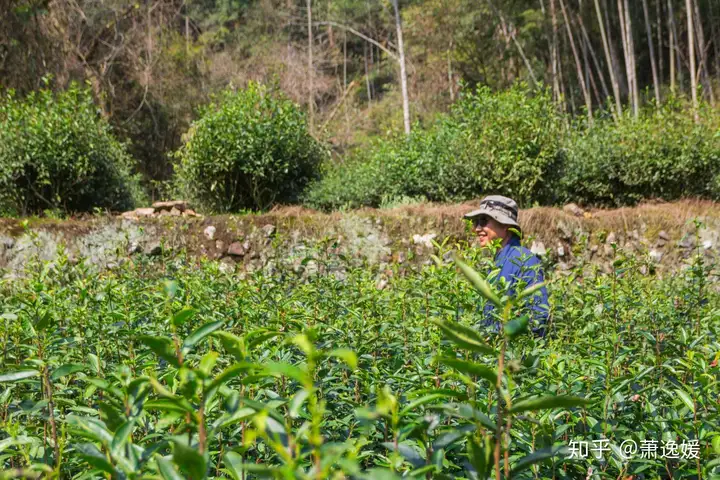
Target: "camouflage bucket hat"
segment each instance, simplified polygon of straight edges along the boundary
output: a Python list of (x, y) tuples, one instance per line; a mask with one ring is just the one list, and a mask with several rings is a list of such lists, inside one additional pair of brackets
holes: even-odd
[(479, 209), (470, 212), (464, 215), (465, 218), (470, 219), (481, 216), (487, 216), (504, 225), (515, 227), (519, 230), (520, 226), (517, 221), (518, 219), (518, 206), (516, 202), (508, 197), (497, 195), (492, 195), (486, 197), (481, 200)]

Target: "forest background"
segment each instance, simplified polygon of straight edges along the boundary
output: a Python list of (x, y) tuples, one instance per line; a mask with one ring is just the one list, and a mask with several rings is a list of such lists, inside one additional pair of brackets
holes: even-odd
[[(241, 202), (200, 200), (214, 210), (235, 210), (302, 201), (311, 206), (325, 209), (423, 200), (454, 201), (475, 197), (495, 187), (527, 203), (627, 204), (649, 197), (672, 198), (688, 195), (715, 198), (720, 194), (720, 116), (716, 108), (720, 70), (720, 4), (711, 0), (303, 0), (0, 0), (0, 80), (7, 104), (39, 90), (66, 91), (74, 81), (88, 86), (93, 107), (125, 147), (129, 169), (138, 173), (143, 192), (153, 200), (177, 194), (178, 182), (171, 182), (191, 125), (209, 111), (207, 105), (230, 87), (243, 89), (255, 81), (299, 107), (299, 121), (316, 143), (292, 148), (324, 150), (313, 160), (323, 168), (297, 173), (308, 176), (295, 191)], [(22, 173), (6, 174), (17, 187)], [(197, 175), (186, 178), (185, 186), (199, 184)], [(25, 199), (21, 210), (40, 210)], [(59, 204), (46, 194), (45, 208)], [(12, 108), (0, 116), (7, 124)], [(90, 209), (84, 204), (67, 210)]]

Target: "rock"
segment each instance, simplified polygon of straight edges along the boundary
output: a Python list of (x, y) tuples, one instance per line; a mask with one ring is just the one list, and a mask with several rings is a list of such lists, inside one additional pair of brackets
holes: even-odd
[(160, 217), (170, 216), (170, 211), (166, 210), (162, 210), (156, 215)]
[(209, 240), (213, 240), (216, 232), (216, 227), (211, 225), (207, 227), (206, 227), (203, 232), (204, 236)]
[(155, 213), (155, 209), (151, 207), (146, 207), (148, 208), (138, 208), (134, 210), (134, 215), (138, 217), (144, 217), (151, 216)]
[(376, 284), (376, 289), (378, 290), (382, 290), (386, 288), (388, 284), (388, 280), (384, 278), (380, 278)]
[(228, 248), (227, 252), (229, 255), (236, 256), (244, 256), (246, 252), (246, 251), (242, 243), (238, 242), (232, 242)]
[(533, 241), (533, 242), (530, 249), (533, 254), (540, 256), (544, 256), (548, 253), (547, 252), (546, 248), (543, 242), (539, 242)]
[(264, 232), (266, 238), (272, 237), (276, 230), (275, 226), (271, 224), (267, 224), (262, 227), (262, 231)]
[(708, 250), (708, 249), (712, 248), (713, 244), (712, 240), (705, 240), (702, 245), (704, 250)]
[(232, 259), (226, 257), (222, 259), (221, 259), (219, 263), (219, 270), (223, 273), (230, 273), (234, 272), (236, 268), (236, 264), (235, 263)]
[(137, 219), (138, 215), (136, 214), (135, 210), (131, 210), (133, 211), (127, 211), (122, 213), (120, 216), (125, 219)]
[(155, 241), (157, 242), (152, 242), (146, 245), (143, 252), (145, 255), (152, 256), (156, 256), (161, 254), (162, 252), (162, 247), (160, 243), (160, 242)]
[(185, 217), (199, 217), (202, 215), (197, 214), (194, 210), (190, 209), (187, 209), (181, 213)]
[(564, 262), (559, 262), (557, 265), (557, 269), (561, 271), (568, 271), (572, 268), (571, 267), (568, 263)]
[(594, 244), (590, 247), (590, 250), (591, 254), (595, 254), (599, 250), (599, 246)]
[(695, 237), (691, 235), (688, 235), (678, 244), (681, 248), (686, 249), (691, 249), (695, 247), (696, 245), (695, 241)]
[(666, 242), (670, 240), (670, 238), (668, 234), (663, 230), (661, 230), (658, 234), (658, 238)]
[(170, 215), (173, 216), (180, 216), (182, 215), (182, 211), (176, 208), (177, 207), (172, 207), (170, 211)]
[(571, 240), (573, 235), (572, 229), (567, 225), (564, 221), (560, 220), (557, 225), (557, 229), (559, 233), (561, 238), (564, 240)]
[(614, 243), (617, 243), (617, 237), (615, 233), (613, 232), (612, 232), (607, 236), (606, 240), (606, 244), (610, 245)]
[(128, 255), (132, 255), (138, 253), (142, 251), (142, 249), (139, 243), (135, 241), (133, 241), (128, 245), (127, 252)]
[(438, 236), (434, 233), (429, 233), (424, 235), (414, 234), (413, 237), (413, 243), (417, 245), (421, 245), (429, 248), (433, 247), (432, 241)]
[(215, 244), (216, 250), (220, 252), (221, 254), (224, 253), (225, 253), (225, 242), (224, 242), (221, 240), (217, 240)]
[(566, 213), (573, 215), (577, 217), (583, 217), (584, 211), (577, 204), (573, 203), (570, 203), (564, 206), (563, 207), (563, 211)]
[(187, 202), (182, 200), (175, 200), (173, 201), (163, 201), (153, 202), (152, 207), (157, 211), (161, 211), (165, 210), (169, 211), (174, 208), (182, 212), (188, 208)]
[(614, 251), (610, 244), (604, 244), (603, 247), (603, 255), (606, 257), (612, 257)]
[(558, 256), (560, 257), (564, 257), (565, 253), (564, 247), (561, 245), (560, 244), (557, 248)]
[(654, 249), (653, 249), (649, 251), (649, 256), (654, 262), (659, 263), (663, 257), (663, 253), (658, 251)]

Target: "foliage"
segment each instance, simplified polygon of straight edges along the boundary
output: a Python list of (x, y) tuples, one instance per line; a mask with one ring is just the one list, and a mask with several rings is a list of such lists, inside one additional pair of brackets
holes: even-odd
[(259, 84), (251, 82), (247, 88), (237, 91), (227, 90), (201, 112), (201, 118), (191, 126), (184, 144), (177, 154), (176, 182), (180, 191), (204, 210), (215, 212), (234, 212), (246, 209), (264, 209), (275, 203), (295, 202), (308, 182), (316, 177), (318, 166), (325, 155), (324, 147), (312, 137), (308, 131), (304, 115), (297, 106), (283, 96)]
[(100, 116), (89, 91), (73, 85), (67, 90), (55, 94), (46, 89), (30, 93), (26, 98), (19, 98), (10, 90), (0, 101), (0, 214), (25, 215), (51, 210), (66, 212), (87, 212), (97, 208), (116, 210), (128, 209), (141, 196), (137, 180), (131, 172), (133, 163), (124, 146), (114, 138), (109, 124)]
[[(712, 287), (718, 273), (699, 247), (681, 273), (658, 278), (645, 257), (630, 257), (617, 250), (610, 272), (584, 264), (549, 284), (553, 316), (545, 339), (524, 334), (523, 313), (515, 310), (516, 300), (491, 287), (465, 263), (457, 263), (470, 282), (460, 277), (452, 265), (441, 262), (403, 275), (394, 271), (386, 288), (376, 288), (376, 272), (339, 258), (304, 274), (282, 267), (241, 276), (222, 272), (217, 263), (152, 258), (128, 263), (100, 275), (91, 275), (82, 261), (73, 265), (63, 255), (53, 264), (30, 264), (26, 278), (0, 284), (0, 336), (3, 340), (0, 403), (0, 466), (7, 476), (25, 477), (43, 472), (46, 477), (191, 478), (483, 478), (594, 478), (630, 476), (687, 478), (718, 475), (720, 467), (718, 400), (720, 296)], [(698, 442), (698, 458), (640, 457), (625, 458), (619, 446), (623, 441)], [(570, 441), (608, 440), (602, 459), (568, 459)], [(504, 335), (482, 327), (479, 315), (485, 298), (503, 308)], [(489, 258), (460, 244), (468, 263), (487, 270)]]
[(627, 114), (616, 123), (609, 119), (597, 122), (592, 128), (580, 128), (568, 137), (565, 145), (566, 161), (559, 176), (558, 195), (562, 201), (571, 201), (585, 204), (613, 206), (630, 205), (644, 199), (655, 198), (670, 200), (691, 196), (720, 199), (720, 190), (712, 182), (720, 177), (720, 136), (718, 132), (718, 111), (707, 107), (700, 123), (696, 124), (682, 104), (668, 103), (662, 109), (644, 111), (638, 120)]
[(399, 137), (377, 142), (367, 154), (352, 162), (331, 168), (322, 180), (313, 186), (307, 197), (307, 202), (314, 207), (329, 209), (344, 206), (379, 205), (384, 196), (422, 196), (432, 201), (455, 201), (478, 197), (488, 192), (502, 192), (524, 203), (539, 201), (549, 196), (549, 187), (544, 184), (545, 178), (558, 164), (563, 125), (546, 90), (532, 94), (527, 85), (519, 84), (506, 91), (494, 94), (486, 86), (465, 94), (453, 108), (451, 114), (444, 117), (426, 131), (417, 128), (409, 138)]

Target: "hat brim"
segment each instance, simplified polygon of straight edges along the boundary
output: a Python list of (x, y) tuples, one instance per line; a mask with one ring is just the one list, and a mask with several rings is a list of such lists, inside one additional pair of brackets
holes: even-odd
[(485, 208), (479, 208), (481, 209), (474, 210), (464, 215), (464, 217), (468, 219), (472, 219), (481, 216), (486, 216), (492, 218), (498, 222), (504, 225), (514, 227), (520, 230), (520, 226), (517, 222), (507, 215), (497, 211)]

